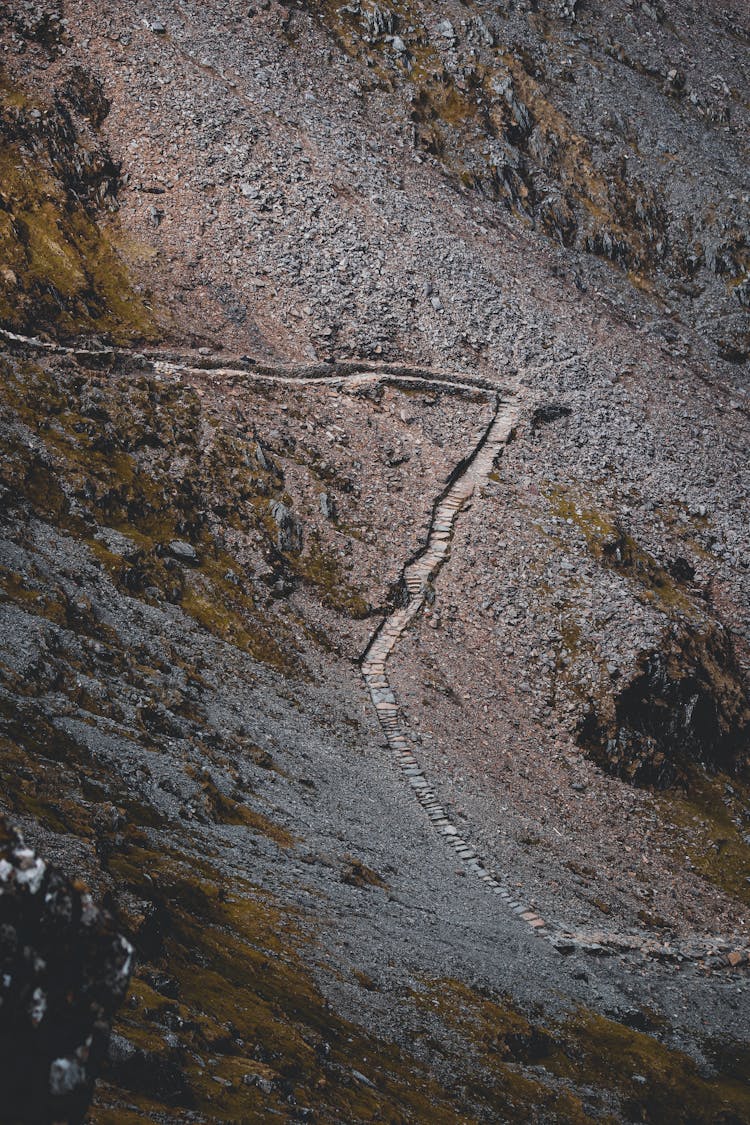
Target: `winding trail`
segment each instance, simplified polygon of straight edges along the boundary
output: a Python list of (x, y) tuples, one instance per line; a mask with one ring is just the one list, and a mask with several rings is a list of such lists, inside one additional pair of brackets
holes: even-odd
[(361, 672), (380, 724), (397, 765), (431, 823), (473, 877), (479, 880), (507, 906), (528, 928), (563, 954), (579, 950), (596, 956), (634, 953), (664, 962), (700, 961), (713, 969), (750, 963), (750, 950), (737, 948), (736, 940), (716, 937), (710, 945), (703, 939), (670, 945), (640, 936), (601, 931), (571, 931), (553, 921), (547, 921), (517, 895), (480, 856), (477, 849), (463, 837), (438, 798), (409, 746), (408, 723), (387, 675), (387, 663), (398, 642), (428, 600), (434, 600), (433, 584), (450, 553), (450, 543), (460, 512), (487, 481), (495, 463), (514, 434), (522, 413), (518, 403), (495, 396), (493, 419), (469, 456), (455, 467), (436, 502), (426, 543), (402, 573), (407, 602), (387, 616), (372, 638), (361, 660)]
[(512, 435), (519, 418), (519, 408), (513, 404), (496, 401), (492, 421), (470, 457), (454, 471), (452, 480), (436, 503), (427, 542), (415, 560), (405, 567), (403, 577), (408, 598), (406, 605), (390, 614), (374, 635), (362, 659), (361, 670), (381, 726), (401, 771), (436, 830), (442, 835), (471, 873), (480, 879), (496, 894), (532, 929), (542, 936), (550, 937), (550, 929), (536, 912), (514, 899), (509, 889), (491, 874), (474, 849), (460, 834), (436, 796), (409, 747), (406, 724), (386, 672), (387, 661), (400, 638), (426, 602), (431, 585), (449, 554), (451, 538), (457, 518), (465, 504), (487, 480), (495, 462)]
[[(450, 547), (457, 520), (470, 499), (480, 492), (522, 417), (521, 406), (497, 383), (480, 377), (406, 364), (352, 360), (321, 364), (262, 364), (243, 357), (231, 368), (216, 360), (166, 351), (152, 351), (143, 357), (162, 378), (179, 380), (186, 376), (202, 378), (221, 387), (262, 383), (321, 386), (340, 391), (372, 384), (403, 385), (453, 395), (483, 395), (493, 404), (492, 418), (471, 452), (455, 466), (434, 505), (427, 539), (421, 549), (405, 564), (402, 574), (405, 603), (386, 616), (369, 642), (361, 661), (361, 673), (380, 725), (400, 771), (432, 825), (468, 871), (513, 912), (526, 927), (564, 954), (579, 950), (594, 955), (631, 954), (666, 962), (700, 961), (705, 969), (717, 969), (750, 964), (750, 950), (734, 937), (699, 937), (673, 945), (660, 943), (644, 936), (601, 931), (572, 931), (541, 916), (514, 893), (458, 831), (409, 747), (408, 723), (387, 675), (387, 663), (402, 636), (434, 593), (433, 585), (450, 553)], [(62, 346), (0, 329), (0, 342), (100, 363), (121, 356), (132, 358), (141, 354), (125, 349), (100, 349)]]

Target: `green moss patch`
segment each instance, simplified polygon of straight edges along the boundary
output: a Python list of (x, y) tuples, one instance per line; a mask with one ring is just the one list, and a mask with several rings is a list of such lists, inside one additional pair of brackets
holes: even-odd
[[(704, 1077), (690, 1057), (648, 1035), (582, 1008), (563, 1019), (545, 1019), (538, 1011), (523, 1013), (507, 998), (451, 980), (427, 982), (416, 996), (417, 1002), (440, 1016), (450, 1028), (458, 1032), (472, 1054), (476, 1086), (498, 1112), (498, 1119), (582, 1123), (592, 1121), (674, 1122), (678, 1125), (740, 1125), (750, 1111), (750, 1092), (740, 1073), (745, 1047), (735, 1043), (725, 1056), (717, 1049), (713, 1055), (719, 1072), (714, 1078)], [(491, 1074), (495, 1081), (487, 1081), (482, 1072)]]
[(290, 554), (286, 556), (291, 571), (306, 584), (315, 589), (324, 607), (335, 610), (353, 619), (363, 619), (369, 615), (372, 609), (356, 588), (351, 585), (343, 573), (338, 559), (323, 549), (317, 538), (313, 537), (303, 553), (299, 555)]
[[(114, 1106), (122, 1104), (138, 1115), (165, 1101), (154, 1098), (153, 1075), (177, 1067), (182, 1085), (173, 1081), (170, 1103), (177, 1114), (186, 1109), (223, 1121), (263, 1121), (273, 1112), (287, 1118), (290, 1105), (313, 1107), (317, 1120), (376, 1121), (424, 1121), (436, 1107), (442, 1121), (458, 1124), (476, 1119), (462, 1112), (453, 1093), (441, 1088), (422, 1064), (338, 1016), (317, 989), (297, 950), (305, 940), (297, 918), (279, 909), (272, 898), (236, 878), (230, 895), (223, 889), (225, 878), (205, 864), (190, 865), (141, 844), (113, 860), (113, 869), (137, 896), (152, 903), (133, 939), (156, 960), (139, 968), (130, 1000), (122, 1010), (117, 1030), (151, 1060), (151, 1068), (122, 1067), (115, 1094), (112, 1073), (103, 1092), (103, 1109), (93, 1108), (91, 1121), (110, 1121)], [(174, 983), (174, 1000), (155, 993), (146, 981), (162, 961)], [(165, 1041), (168, 1029), (180, 1044), (176, 1049)]]
[(703, 1077), (694, 1061), (682, 1052), (667, 1047), (651, 1037), (583, 1009), (558, 1029), (556, 1048), (548, 1065), (551, 1071), (580, 1083), (587, 1083), (615, 1093), (625, 1120), (674, 1123), (678, 1125), (739, 1125), (750, 1116), (750, 1090), (730, 1072), (711, 1078)]
[(583, 535), (591, 555), (602, 565), (617, 571), (633, 581), (635, 595), (646, 603), (652, 604), (668, 615), (680, 613), (691, 618), (698, 616), (698, 608), (688, 589), (683, 586), (644, 548), (627, 532), (623, 529), (616, 516), (592, 505), (583, 495), (556, 486), (547, 490), (547, 499), (554, 514), (575, 526)]
[(747, 781), (721, 774), (712, 777), (694, 771), (685, 790), (674, 790), (656, 798), (660, 819), (672, 824), (679, 830), (679, 841), (675, 845), (675, 858), (681, 862), (687, 857), (696, 870), (711, 883), (746, 905), (750, 905), (750, 884), (747, 879), (750, 866), (750, 786)]
[(223, 824), (243, 825), (275, 841), (280, 847), (291, 848), (295, 842), (294, 836), (246, 804), (222, 792), (209, 775), (193, 771), (204, 796), (209, 812), (213, 819)]
[[(224, 431), (221, 419), (205, 417), (194, 391), (177, 385), (162, 386), (150, 375), (133, 376), (120, 380), (76, 372), (53, 374), (38, 364), (2, 361), (0, 397), (14, 417), (43, 439), (45, 453), (30, 447), (19, 435), (12, 441), (13, 455), (2, 460), (0, 480), (17, 499), (24, 497), (35, 514), (84, 540), (119, 589), (131, 595), (170, 601), (178, 604), (204, 628), (282, 672), (301, 671), (294, 640), (278, 618), (268, 619), (256, 602), (252, 586), (244, 578), (242, 568), (225, 545), (224, 528), (265, 529), (255, 501), (281, 485), (281, 479), (251, 463), (248, 443)], [(196, 549), (197, 566), (186, 568), (169, 555), (170, 541), (187, 539)], [(125, 534), (133, 549), (123, 554), (100, 542), (101, 528)], [(185, 465), (178, 479), (173, 471), (176, 457)], [(205, 427), (210, 427), (215, 437), (204, 444)]]
[(0, 86), (0, 323), (12, 330), (36, 334), (41, 330), (65, 338), (94, 333), (121, 344), (157, 338), (156, 320), (146, 298), (136, 292), (117, 249), (118, 233), (114, 219), (103, 212), (100, 200), (116, 189), (117, 172), (106, 153), (87, 146), (75, 133), (70, 117), (60, 105), (38, 108), (30, 104), (24, 91), (16, 89), (6, 76)]

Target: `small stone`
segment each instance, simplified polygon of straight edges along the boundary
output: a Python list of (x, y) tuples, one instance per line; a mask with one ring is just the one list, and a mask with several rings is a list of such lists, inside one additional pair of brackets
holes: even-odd
[(561, 954), (569, 954), (574, 952), (576, 948), (576, 944), (572, 939), (562, 936), (555, 936), (552, 940), (552, 944)]
[(196, 564), (199, 560), (196, 552), (192, 545), (184, 541), (174, 540), (169, 543), (168, 548), (170, 554), (179, 561), (189, 564)]
[(301, 552), (303, 539), (302, 532), (302, 526), (287, 506), (280, 501), (273, 501), (270, 505), (270, 513), (278, 528), (277, 541), (277, 546), (280, 551), (285, 551), (297, 554)]
[(53, 1061), (50, 1067), (49, 1078), (49, 1086), (50, 1094), (56, 1097), (62, 1097), (72, 1094), (86, 1085), (87, 1078), (86, 1071), (80, 1063), (73, 1059), (61, 1057)]
[(244, 1075), (242, 1080), (244, 1085), (257, 1087), (263, 1094), (270, 1095), (273, 1091), (273, 1082), (265, 1076), (258, 1074), (253, 1074), (249, 1073)]
[(336, 519), (336, 505), (334, 497), (325, 492), (320, 495), (319, 501), (320, 511), (324, 518), (332, 520)]

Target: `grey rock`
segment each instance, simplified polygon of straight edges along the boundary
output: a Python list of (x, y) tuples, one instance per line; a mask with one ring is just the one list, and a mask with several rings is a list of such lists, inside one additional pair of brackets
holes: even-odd
[(288, 507), (280, 501), (272, 501), (270, 505), (270, 513), (277, 526), (277, 545), (279, 550), (295, 553), (301, 553), (303, 541), (302, 528), (299, 522)]
[(113, 554), (118, 555), (126, 559), (134, 557), (138, 553), (139, 547), (132, 538), (113, 528), (103, 527), (97, 530), (94, 537), (100, 542)]
[(49, 1080), (49, 1091), (52, 1096), (60, 1098), (73, 1094), (80, 1088), (86, 1084), (87, 1079), (86, 1070), (78, 1061), (65, 1058), (58, 1058), (50, 1065)]
[(244, 1075), (242, 1080), (244, 1085), (257, 1087), (264, 1094), (269, 1095), (273, 1092), (274, 1086), (273, 1082), (265, 1076), (258, 1074), (251, 1074), (249, 1073)]
[(168, 545), (168, 550), (170, 555), (179, 561), (188, 564), (196, 564), (198, 561), (198, 556), (193, 546), (185, 541), (173, 540)]
[(336, 505), (335, 498), (331, 495), (325, 492), (320, 495), (319, 502), (321, 514), (327, 519), (334, 520), (336, 517)]

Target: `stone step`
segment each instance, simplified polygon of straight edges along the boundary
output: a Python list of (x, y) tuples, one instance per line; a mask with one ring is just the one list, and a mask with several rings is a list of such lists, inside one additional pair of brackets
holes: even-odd
[[(436, 508), (422, 556), (403, 572), (403, 580), (409, 597), (406, 605), (389, 616), (362, 662), (362, 673), (379, 721), (400, 771), (411, 787), (436, 831), (452, 846), (457, 856), (471, 873), (475, 875), (536, 932), (549, 939), (550, 932), (544, 920), (527, 906), (514, 899), (509, 889), (490, 873), (479, 858), (476, 849), (463, 839), (438, 801), (422, 769), (408, 748), (404, 719), (396, 695), (386, 675), (386, 662), (401, 637), (424, 605), (426, 585), (436, 577), (450, 553), (451, 538), (459, 513), (471, 506), (470, 501), (477, 489), (483, 486), (516, 420), (507, 410), (497, 415), (488, 434), (477, 435), (474, 444), (476, 449), (484, 439), (484, 444), (462, 476), (457, 479)], [(357, 375), (359, 379), (381, 380), (381, 374), (376, 371)]]

